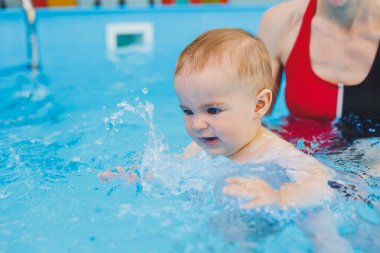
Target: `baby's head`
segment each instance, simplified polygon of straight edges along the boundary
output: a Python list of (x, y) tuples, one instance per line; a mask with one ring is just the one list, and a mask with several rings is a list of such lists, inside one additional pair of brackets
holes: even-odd
[(266, 88), (273, 91), (274, 87), (269, 54), (263, 42), (258, 38), (248, 32), (241, 29), (227, 28), (222, 28), (208, 31), (202, 34), (187, 46), (185, 48), (179, 56), (175, 69), (175, 76), (185, 76), (200, 72), (206, 68), (211, 64), (220, 68), (225, 68), (225, 74), (235, 79), (234, 86), (241, 85), (251, 90), (251, 92), (259, 91)]
[(269, 54), (262, 41), (244, 30), (227, 28), (211, 30), (202, 34), (186, 47), (179, 56), (176, 66), (174, 78), (174, 87), (180, 102), (180, 106), (185, 115), (185, 125), (187, 131), (194, 141), (209, 153), (224, 155), (232, 159), (240, 153), (244, 147), (248, 147), (256, 137), (261, 125), (261, 119), (269, 109), (272, 97), (273, 81)]

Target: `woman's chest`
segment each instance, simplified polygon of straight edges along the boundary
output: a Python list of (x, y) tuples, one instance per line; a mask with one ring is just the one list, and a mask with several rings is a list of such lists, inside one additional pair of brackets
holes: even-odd
[(379, 40), (374, 40), (361, 36), (335, 35), (330, 32), (316, 31), (311, 34), (309, 49), (311, 65), (315, 74), (325, 80), (335, 83), (342, 83), (347, 86), (351, 86), (359, 84), (365, 79), (370, 71), (375, 60), (379, 45)]

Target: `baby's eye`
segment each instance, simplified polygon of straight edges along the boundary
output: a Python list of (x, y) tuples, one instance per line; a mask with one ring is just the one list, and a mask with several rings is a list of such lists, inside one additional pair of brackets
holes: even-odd
[(193, 112), (191, 110), (187, 109), (183, 109), (183, 113), (186, 115), (193, 115)]
[(207, 111), (208, 114), (217, 114), (221, 112), (222, 110), (218, 108), (210, 107), (212, 108), (208, 108)]

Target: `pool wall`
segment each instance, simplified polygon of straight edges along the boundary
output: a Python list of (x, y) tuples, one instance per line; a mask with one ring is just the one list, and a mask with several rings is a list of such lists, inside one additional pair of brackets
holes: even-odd
[[(255, 33), (263, 11), (270, 5), (261, 5), (256, 7), (233, 7), (229, 6), (191, 7), (168, 7), (146, 8), (122, 10), (118, 9), (98, 10), (85, 10), (78, 8), (60, 10), (46, 9), (37, 9), (38, 21), (38, 30), (42, 62), (45, 66), (49, 66), (51, 60), (66, 58), (68, 53), (73, 57), (81, 57), (84, 62), (90, 61), (94, 62), (99, 57), (105, 57), (105, 27), (108, 23), (119, 22), (152, 22), (154, 26), (155, 43), (159, 49), (179, 52), (182, 47), (206, 29), (221, 27), (240, 27), (251, 31)], [(0, 48), (0, 68), (20, 64), (26, 61), (26, 31), (21, 10), (13, 9), (0, 11), (0, 33), (2, 44)], [(165, 46), (160, 43), (167, 43), (167, 38), (174, 38)], [(84, 42), (88, 46), (84, 48), (81, 46)]]

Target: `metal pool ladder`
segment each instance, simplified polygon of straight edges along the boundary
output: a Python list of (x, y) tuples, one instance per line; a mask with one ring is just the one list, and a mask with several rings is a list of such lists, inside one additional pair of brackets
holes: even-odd
[(27, 25), (27, 46), (29, 62), (29, 67), (33, 70), (38, 70), (40, 66), (39, 57), (39, 50), (36, 31), (36, 13), (34, 8), (31, 2), (31, 0), (21, 0), (22, 8), (26, 16)]

